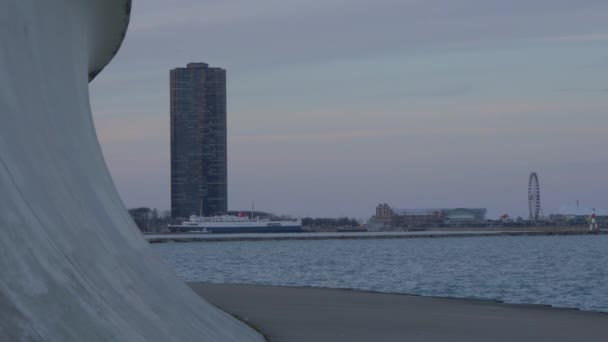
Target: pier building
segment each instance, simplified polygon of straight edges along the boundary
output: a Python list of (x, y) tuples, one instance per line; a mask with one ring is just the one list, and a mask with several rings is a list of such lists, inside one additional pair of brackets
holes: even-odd
[(412, 228), (421, 227), (454, 226), (477, 225), (483, 224), (486, 220), (487, 209), (483, 208), (435, 208), (413, 209), (401, 209), (393, 208), (385, 203), (376, 206), (376, 213), (370, 220), (371, 226), (390, 228)]

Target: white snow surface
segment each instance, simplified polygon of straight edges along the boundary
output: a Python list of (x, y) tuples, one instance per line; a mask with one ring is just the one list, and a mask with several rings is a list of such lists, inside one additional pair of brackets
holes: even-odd
[(0, 0), (0, 341), (263, 341), (262, 337), (232, 317), (206, 303), (162, 264), (130, 219), (120, 199), (104, 162), (96, 136), (90, 111), (88, 84), (90, 72), (93, 76), (112, 58), (122, 39), (128, 20), (129, 0)]

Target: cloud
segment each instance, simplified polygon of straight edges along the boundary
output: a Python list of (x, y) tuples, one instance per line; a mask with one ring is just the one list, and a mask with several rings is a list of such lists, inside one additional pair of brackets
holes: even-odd
[[(344, 194), (363, 185), (367, 189), (363, 198), (419, 201), (420, 194), (434, 192), (455, 201), (484, 200), (484, 205), (511, 212), (520, 207), (521, 191), (504, 185), (533, 168), (546, 168), (546, 174), (563, 180), (564, 193), (581, 187), (571, 176), (589, 172), (579, 182), (601, 178), (608, 170), (604, 164), (593, 168), (579, 166), (593, 156), (576, 152), (606, 147), (606, 104), (600, 96), (607, 92), (601, 81), (606, 78), (607, 0), (522, 0), (504, 1), (472, 0), (359, 0), (144, 0), (135, 2), (132, 25), (120, 54), (91, 86), (97, 130), (112, 171), (128, 203), (147, 206), (153, 200), (168, 206), (169, 131), (168, 69), (193, 61), (202, 61), (229, 69), (229, 151), (231, 184), (257, 184), (264, 187), (247, 195), (242, 188), (233, 186), (230, 201), (256, 196), (287, 212), (301, 206), (315, 215), (344, 202)], [(484, 197), (461, 191), (444, 191), (443, 185), (492, 190)], [(278, 191), (291, 187), (306, 201), (285, 201)], [(605, 187), (588, 195), (599, 201), (607, 201)], [(432, 182), (423, 186), (426, 175), (433, 174)], [(593, 64), (593, 72), (576, 66)], [(474, 181), (467, 180), (468, 173), (475, 174)], [(309, 178), (314, 171), (317, 181)]]
[(608, 33), (599, 33), (595, 34), (590, 34), (568, 35), (542, 38), (541, 40), (552, 42), (557, 42), (572, 43), (583, 42), (604, 41), (608, 41)]
[(373, 6), (365, 0), (268, 0), (252, 1), (242, 0), (206, 1), (184, 0), (170, 3), (159, 0), (146, 0), (135, 5), (132, 26), (127, 38), (127, 43), (121, 53), (132, 57), (146, 55), (145, 60), (138, 60), (142, 65), (161, 64), (168, 59), (179, 60), (183, 63), (194, 57), (241, 68), (261, 68), (357, 58), (361, 56), (378, 55), (393, 51), (415, 51), (422, 48), (467, 43), (495, 44), (501, 41), (536, 39), (546, 39), (555, 41), (604, 39), (606, 30), (605, 14), (608, 10), (608, 3), (604, 1), (587, 1), (583, 3), (561, 0), (512, 1), (458, 0), (375, 0)]
[(174, 27), (198, 25), (206, 26), (210, 25), (233, 24), (240, 22), (248, 22), (252, 20), (261, 20), (265, 18), (302, 14), (313, 10), (329, 6), (340, 1), (334, 0), (324, 0), (322, 5), (315, 1), (285, 0), (259, 0), (254, 2), (247, 0), (230, 0), (218, 1), (182, 0), (167, 7), (165, 0), (160, 2), (148, 0), (149, 3), (141, 6), (141, 13), (135, 8), (131, 30), (136, 31), (152, 31), (166, 29), (176, 29)]
[(443, 137), (457, 135), (491, 134), (499, 132), (500, 128), (465, 126), (467, 127), (429, 127), (424, 129), (416, 128), (406, 128), (400, 129), (396, 128), (376, 129), (335, 130), (324, 132), (318, 132), (306, 134), (301, 133), (289, 134), (242, 135), (229, 138), (230, 142), (238, 144), (245, 143), (283, 143), (287, 142), (296, 143), (328, 143), (358, 141), (360, 142), (369, 139), (379, 138), (384, 139), (398, 137), (406, 137), (409, 139), (417, 137), (432, 136)]
[(127, 144), (142, 141), (168, 141), (169, 127), (167, 118), (151, 117), (127, 117), (129, 116), (120, 117), (103, 115), (103, 113), (99, 113), (95, 118), (96, 131), (99, 139), (102, 144)]
[(571, 87), (567, 88), (563, 88), (557, 89), (558, 92), (562, 92), (581, 93), (593, 93), (600, 94), (608, 92), (608, 87), (604, 88), (580, 88)]
[(461, 84), (463, 85), (445, 86), (438, 86), (431, 88), (415, 90), (408, 90), (404, 91), (402, 95), (408, 97), (446, 97), (461, 96), (473, 93), (473, 87), (470, 85)]

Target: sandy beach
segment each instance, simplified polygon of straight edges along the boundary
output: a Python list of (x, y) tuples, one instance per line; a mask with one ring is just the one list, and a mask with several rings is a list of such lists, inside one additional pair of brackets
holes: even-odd
[(461, 341), (465, 342), (510, 341), (608, 341), (608, 314), (556, 308), (537, 305), (515, 305), (481, 300), (451, 299), (333, 289), (304, 288), (196, 283), (190, 283), (192, 288), (212, 304), (260, 329), (271, 342), (329, 341), (333, 342), (394, 341)]

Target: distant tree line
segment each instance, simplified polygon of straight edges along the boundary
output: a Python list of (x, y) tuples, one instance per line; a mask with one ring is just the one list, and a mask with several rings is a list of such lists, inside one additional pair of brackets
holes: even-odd
[(134, 208), (127, 210), (135, 223), (142, 232), (160, 232), (167, 231), (167, 227), (170, 222), (171, 224), (171, 212), (167, 210), (161, 212), (155, 208), (141, 207), (137, 208)]

